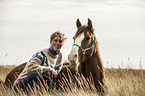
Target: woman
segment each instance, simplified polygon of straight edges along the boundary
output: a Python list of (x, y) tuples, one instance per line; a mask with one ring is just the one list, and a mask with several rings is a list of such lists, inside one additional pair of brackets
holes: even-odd
[(64, 34), (61, 34), (60, 32), (56, 32), (52, 34), (50, 38), (50, 44), (51, 44), (50, 48), (46, 48), (35, 53), (30, 60), (26, 65), (24, 69), (21, 73), (16, 80), (13, 85), (15, 91), (22, 90), (28, 92), (28, 89), (33, 89), (35, 83), (37, 84), (44, 85), (42, 86), (46, 85), (50, 87), (54, 81), (54, 78), (56, 78), (58, 73), (59, 73), (62, 68), (63, 64), (62, 53), (61, 54), (60, 50), (63, 45), (64, 41), (67, 38), (64, 38)]

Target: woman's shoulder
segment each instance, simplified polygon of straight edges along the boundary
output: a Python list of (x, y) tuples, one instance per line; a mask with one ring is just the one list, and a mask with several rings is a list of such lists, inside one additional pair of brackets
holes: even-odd
[(46, 48), (42, 49), (41, 49), (35, 52), (35, 55), (34, 53), (33, 57), (38, 55), (42, 55), (46, 57), (47, 54), (45, 53), (48, 53), (49, 50)]

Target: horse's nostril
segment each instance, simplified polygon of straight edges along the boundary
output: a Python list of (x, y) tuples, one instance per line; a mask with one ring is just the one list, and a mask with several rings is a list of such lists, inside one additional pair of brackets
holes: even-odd
[(75, 54), (75, 57), (77, 57), (77, 54)]

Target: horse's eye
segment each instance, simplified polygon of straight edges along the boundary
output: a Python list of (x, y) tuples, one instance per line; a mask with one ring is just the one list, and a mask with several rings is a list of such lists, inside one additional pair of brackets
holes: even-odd
[(90, 40), (90, 37), (87, 37), (86, 40)]

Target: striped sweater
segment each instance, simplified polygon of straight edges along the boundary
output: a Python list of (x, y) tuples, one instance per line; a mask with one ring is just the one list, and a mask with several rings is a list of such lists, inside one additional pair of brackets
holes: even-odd
[(15, 81), (13, 85), (14, 86), (20, 81), (25, 78), (30, 74), (34, 72), (39, 72), (37, 73), (41, 74), (46, 71), (48, 71), (55, 75), (56, 75), (61, 71), (63, 64), (62, 53), (60, 52), (59, 54), (55, 55), (52, 54), (50, 50), (46, 48), (46, 49), (41, 50), (37, 52), (36, 51), (36, 55), (35, 53), (30, 60), (26, 65), (24, 69)]

